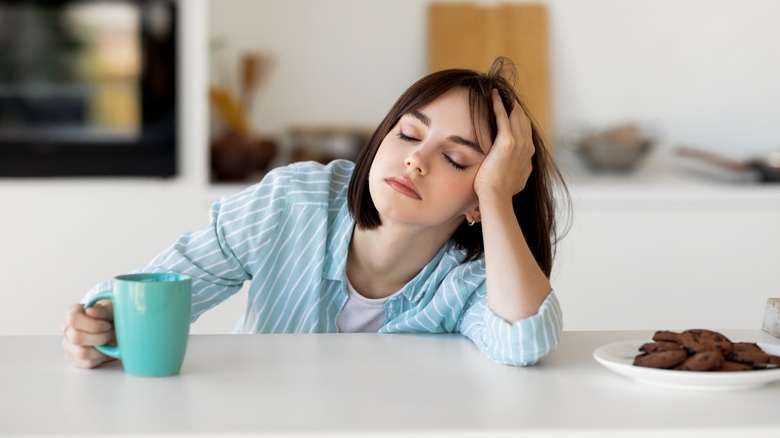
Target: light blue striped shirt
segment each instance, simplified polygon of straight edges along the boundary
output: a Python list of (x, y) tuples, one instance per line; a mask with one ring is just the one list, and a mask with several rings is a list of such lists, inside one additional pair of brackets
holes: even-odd
[[(338, 332), (336, 320), (348, 297), (345, 281), (347, 253), (354, 225), (347, 206), (347, 191), (354, 164), (339, 159), (325, 166), (315, 163), (297, 163), (271, 171), (264, 180), (234, 195), (226, 196), (212, 206), (210, 226), (185, 235), (156, 258), (143, 272), (169, 271), (187, 274), (193, 278), (193, 320), (240, 290), (246, 280), (251, 280), (246, 311), (235, 330), (240, 333), (307, 333)], [(535, 315), (511, 324), (494, 314), (486, 305), (485, 259), (463, 263), (465, 253), (449, 240), (418, 274), (384, 305), (385, 321), (379, 333), (436, 333), (459, 332), (470, 338), (481, 351), (497, 362), (515, 365), (530, 365), (557, 348), (562, 327), (561, 308), (552, 290)], [(90, 295), (110, 287), (110, 281), (94, 287)]]

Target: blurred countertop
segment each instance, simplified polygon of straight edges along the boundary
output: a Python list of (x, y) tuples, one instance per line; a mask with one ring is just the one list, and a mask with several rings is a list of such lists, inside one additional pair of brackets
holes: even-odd
[(737, 173), (675, 156), (671, 147), (662, 147), (655, 148), (635, 169), (627, 172), (596, 171), (587, 167), (571, 150), (560, 150), (556, 157), (557, 163), (562, 173), (568, 189), (574, 201), (608, 200), (616, 200), (625, 202), (698, 200), (705, 201), (739, 200), (750, 201), (772, 201), (780, 209), (780, 182), (760, 182), (755, 175), (750, 173)]
[[(555, 158), (572, 199), (575, 203), (588, 202), (618, 202), (622, 204), (669, 201), (675, 203), (683, 201), (719, 202), (726, 201), (767, 203), (775, 208), (780, 208), (780, 182), (766, 183), (758, 181), (753, 174), (735, 173), (675, 156), (670, 147), (659, 146), (647, 155), (636, 168), (628, 172), (608, 172), (589, 169), (573, 151), (562, 148), (556, 154)], [(237, 192), (254, 183), (243, 182), (239, 183), (211, 183), (207, 192), (208, 201), (212, 202), (224, 195)]]

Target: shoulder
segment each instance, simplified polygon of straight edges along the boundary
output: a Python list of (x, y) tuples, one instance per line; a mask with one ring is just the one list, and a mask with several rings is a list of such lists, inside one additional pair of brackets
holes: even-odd
[(456, 248), (454, 244), (444, 255), (440, 264), (447, 272), (445, 281), (453, 284), (456, 288), (462, 292), (473, 292), (484, 286), (486, 273), (484, 256), (477, 259), (469, 261), (465, 260), (466, 254), (465, 250)]
[(354, 167), (352, 162), (345, 160), (336, 160), (327, 164), (323, 164), (316, 162), (298, 162), (287, 166), (285, 172), (289, 174), (290, 182), (290, 191), (302, 190), (304, 191), (308, 190), (313, 191), (344, 187), (348, 186)]
[(319, 214), (318, 212), (340, 211), (340, 206), (345, 203), (348, 186), (354, 164), (345, 160), (339, 160), (326, 164), (311, 162), (297, 162), (286, 166), (274, 168), (259, 182), (237, 193), (225, 196), (213, 205), (211, 211), (211, 220), (224, 229), (241, 236), (261, 233), (260, 229), (272, 228), (284, 223), (291, 217)]
[(327, 198), (329, 194), (334, 193), (345, 192), (350, 180), (354, 166), (352, 162), (345, 160), (336, 160), (330, 163), (324, 164), (313, 162), (296, 162), (288, 165), (275, 168), (268, 172), (262, 180), (237, 193), (223, 198), (222, 203), (246, 205), (253, 202), (266, 203), (274, 201), (293, 202), (301, 202), (312, 201), (323, 196)]
[(354, 163), (347, 160), (335, 160), (325, 164), (313, 161), (297, 162), (274, 170), (290, 174), (293, 179), (302, 182), (313, 182), (334, 181), (348, 183), (354, 168)]
[(314, 162), (300, 162), (292, 164), (286, 167), (286, 171), (289, 175), (289, 184), (287, 195), (291, 203), (314, 203), (318, 202), (327, 203), (346, 196), (347, 191), (354, 167), (354, 163), (346, 160), (336, 160), (326, 164)]

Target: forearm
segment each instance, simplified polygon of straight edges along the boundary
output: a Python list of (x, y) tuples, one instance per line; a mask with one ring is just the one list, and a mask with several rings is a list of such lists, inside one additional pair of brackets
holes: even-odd
[(480, 205), (486, 265), (487, 304), (494, 313), (510, 323), (535, 315), (552, 288), (548, 279), (538, 265), (526, 241), (515, 217), (510, 198), (500, 198), (496, 196), (482, 196), (480, 200)]
[(497, 362), (510, 365), (525, 366), (533, 364), (556, 349), (559, 344), (562, 327), (562, 313), (560, 305), (554, 292), (550, 292), (539, 308), (537, 314), (510, 324), (490, 310), (486, 310), (486, 300), (478, 300), (465, 312), (458, 331), (462, 333), (474, 342), (477, 347), (486, 355)]

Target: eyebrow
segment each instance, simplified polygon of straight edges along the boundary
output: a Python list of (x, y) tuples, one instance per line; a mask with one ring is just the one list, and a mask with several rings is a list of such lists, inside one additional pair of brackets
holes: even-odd
[[(448, 137), (447, 136), (447, 140), (454, 143), (465, 146), (485, 156), (485, 154), (479, 146), (479, 145), (472, 141), (466, 139), (462, 137), (453, 135)], [(430, 118), (419, 110), (413, 110), (408, 114), (415, 118), (425, 125), (426, 127), (430, 127), (431, 123)]]

